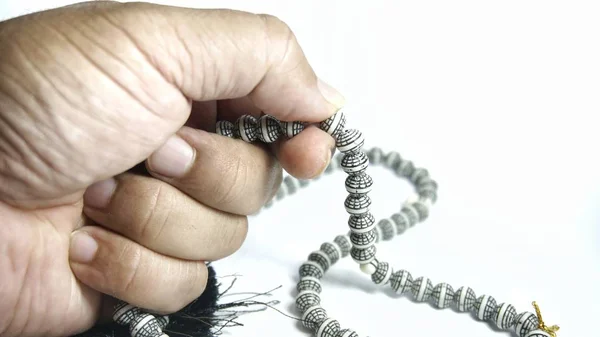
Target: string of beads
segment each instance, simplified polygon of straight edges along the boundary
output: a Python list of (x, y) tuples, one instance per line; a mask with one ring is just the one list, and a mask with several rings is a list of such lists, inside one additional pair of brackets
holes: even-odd
[[(365, 139), (360, 131), (346, 128), (346, 118), (342, 110), (318, 124), (319, 128), (335, 138), (338, 154), (325, 171), (326, 175), (339, 168), (346, 172), (345, 189), (349, 193), (343, 204), (349, 216), (347, 234), (337, 236), (330, 242), (323, 243), (319, 249), (310, 253), (307, 260), (299, 267), (299, 280), (297, 287), (296, 307), (302, 315), (303, 325), (318, 337), (359, 337), (355, 331), (341, 327), (339, 322), (330, 316), (321, 305), (320, 295), (322, 291), (321, 280), (329, 269), (340, 259), (350, 256), (371, 279), (376, 285), (389, 286), (398, 294), (410, 294), (419, 302), (430, 302), (440, 309), (454, 307), (460, 312), (471, 312), (480, 320), (495, 324), (500, 329), (513, 332), (517, 337), (556, 337), (558, 326), (548, 326), (544, 323), (537, 303), (533, 303), (536, 313), (526, 312), (518, 313), (515, 307), (508, 303), (498, 303), (494, 297), (487, 295), (477, 296), (472, 288), (463, 286), (457, 289), (446, 283), (433, 284), (430, 278), (423, 276), (415, 278), (406, 270), (392, 268), (388, 262), (378, 260), (376, 244), (382, 241), (389, 241), (428, 218), (431, 206), (437, 201), (437, 182), (431, 178), (427, 169), (416, 167), (412, 161), (404, 159), (396, 152), (384, 153), (379, 147), (364, 151)], [(392, 170), (397, 176), (408, 179), (415, 186), (416, 194), (404, 203), (399, 212), (377, 222), (371, 211), (371, 201), (369, 194), (373, 188), (373, 178), (366, 172), (369, 164), (382, 165)], [(266, 114), (259, 118), (244, 114), (233, 123), (229, 121), (217, 121), (216, 132), (220, 135), (249, 142), (273, 143), (282, 137), (293, 138), (305, 129), (306, 124), (298, 121), (284, 122)], [(122, 301), (115, 309), (113, 318), (116, 323), (129, 326), (132, 337), (169, 337), (162, 332), (168, 324), (168, 316), (155, 316)], [(309, 181), (286, 176), (275, 197), (265, 208), (309, 185)]]

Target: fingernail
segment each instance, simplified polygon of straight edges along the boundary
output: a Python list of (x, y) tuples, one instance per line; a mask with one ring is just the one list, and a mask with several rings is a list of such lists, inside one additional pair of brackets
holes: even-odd
[(98, 249), (98, 245), (96, 241), (88, 234), (82, 231), (76, 231), (71, 235), (71, 239), (69, 251), (70, 260), (81, 263), (88, 263), (92, 261)]
[(325, 99), (337, 109), (335, 110), (341, 109), (345, 104), (345, 98), (335, 89), (325, 82), (318, 78), (318, 86), (319, 90)]
[(107, 207), (114, 192), (117, 184), (114, 178), (109, 179), (92, 184), (86, 191), (84, 194), (84, 201), (85, 205), (93, 208), (102, 209)]
[(194, 150), (188, 143), (178, 136), (174, 135), (159, 149), (150, 156), (148, 163), (150, 170), (160, 175), (171, 178), (178, 178), (184, 176), (191, 165), (194, 157)]

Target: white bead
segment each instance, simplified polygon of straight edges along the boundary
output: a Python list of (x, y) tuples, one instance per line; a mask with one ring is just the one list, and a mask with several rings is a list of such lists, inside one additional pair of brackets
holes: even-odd
[(529, 332), (525, 337), (551, 337), (551, 335), (543, 330), (537, 329)]
[(375, 273), (376, 271), (376, 265), (375, 265), (372, 263), (368, 263), (366, 264), (360, 264), (360, 270), (364, 273), (368, 275), (371, 275)]

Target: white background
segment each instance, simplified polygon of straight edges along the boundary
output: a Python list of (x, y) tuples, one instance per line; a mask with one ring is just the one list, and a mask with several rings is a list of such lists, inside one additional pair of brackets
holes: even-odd
[[(380, 254), (397, 268), (409, 269), (414, 276), (427, 275), (437, 282), (472, 286), (478, 294), (489, 293), (500, 302), (512, 302), (519, 311), (531, 310), (531, 300), (539, 301), (548, 323), (561, 325), (559, 336), (584, 336), (596, 330), (600, 295), (600, 155), (598, 151), (600, 106), (600, 9), (593, 1), (369, 1), (253, 1), (166, 1), (162, 3), (195, 7), (224, 7), (278, 15), (293, 28), (318, 74), (343, 92), (348, 99), (349, 123), (365, 132), (369, 145), (397, 151), (429, 170), (440, 185), (440, 198), (430, 220), (390, 244), (380, 245)], [(321, 243), (347, 231), (342, 174), (327, 178), (251, 220), (251, 229), (245, 246), (232, 257), (217, 263), (219, 275), (242, 274), (233, 291), (265, 291), (280, 285), (284, 286), (266, 300), (281, 300), (277, 308), (295, 316), (292, 303), (298, 265)], [(415, 304), (407, 298), (392, 298), (372, 285), (349, 259), (335, 266), (324, 280), (323, 306), (346, 327), (354, 328), (363, 336), (492, 336), (500, 334), (467, 316), (449, 310), (439, 311), (426, 304)], [(226, 336), (310, 336), (297, 323), (272, 310), (246, 315), (239, 321), (246, 326), (227, 329)], [(373, 194), (377, 219), (396, 212), (409, 191), (406, 186), (382, 170), (372, 170), (378, 188)], [(71, 1), (2, 1), (0, 16), (5, 18), (67, 3)]]

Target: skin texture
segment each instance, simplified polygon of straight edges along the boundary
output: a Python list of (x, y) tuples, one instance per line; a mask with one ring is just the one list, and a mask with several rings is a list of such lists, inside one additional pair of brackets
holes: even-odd
[[(207, 276), (205, 263), (231, 255), (241, 246), (247, 233), (247, 215), (254, 213), (275, 194), (283, 169), (300, 178), (311, 178), (321, 173), (331, 158), (333, 139), (313, 125), (296, 137), (269, 145), (249, 144), (213, 134), (216, 120), (234, 120), (242, 114), (270, 114), (281, 120), (299, 120), (315, 123), (328, 118), (343, 106), (343, 98), (316, 77), (288, 25), (274, 17), (234, 11), (186, 9), (138, 3), (93, 2), (75, 5), (0, 22), (0, 134), (0, 299), (0, 336), (65, 336), (84, 331), (103, 318), (117, 298), (157, 312), (176, 312), (203, 292)], [(150, 174), (135, 174), (141, 162)]]

